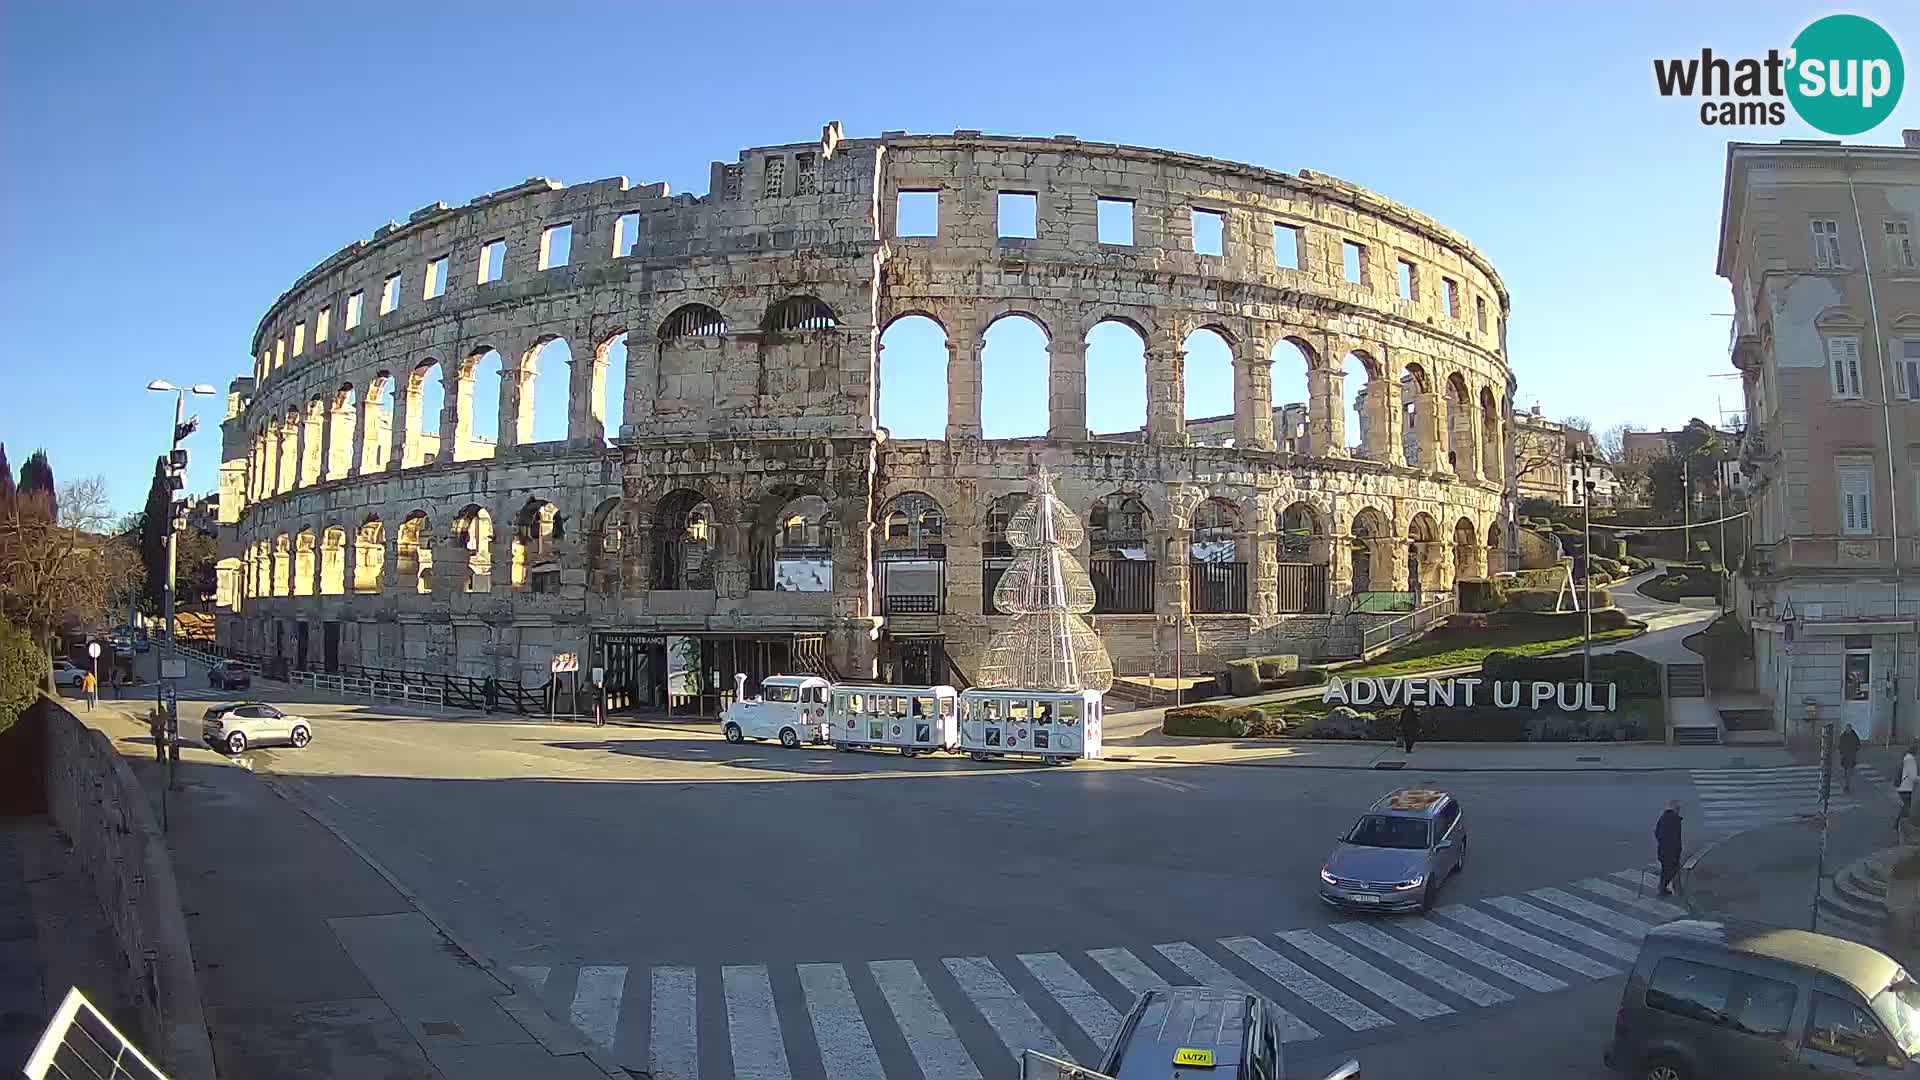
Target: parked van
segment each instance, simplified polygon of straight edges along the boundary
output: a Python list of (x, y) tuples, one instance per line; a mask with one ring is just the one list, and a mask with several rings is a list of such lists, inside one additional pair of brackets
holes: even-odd
[(1681, 920), (1650, 930), (1626, 984), (1604, 1059), (1609, 1068), (1645, 1080), (1676, 1080), (1917, 1076), (1920, 1065), (1920, 986), (1892, 958), (1868, 946), (1831, 936), (1753, 924)]

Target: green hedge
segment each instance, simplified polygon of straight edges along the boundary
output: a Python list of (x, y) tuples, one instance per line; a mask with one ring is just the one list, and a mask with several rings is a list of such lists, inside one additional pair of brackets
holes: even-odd
[[(1515, 681), (1578, 682), (1582, 679), (1583, 659), (1580, 654), (1538, 657), (1528, 657), (1501, 651), (1488, 653), (1482, 662), (1482, 677), (1490, 681)], [(1659, 697), (1661, 693), (1661, 665), (1629, 650), (1595, 654), (1592, 660), (1592, 677), (1595, 684), (1615, 683), (1621, 697)]]
[(1265, 691), (1323, 684), (1327, 680), (1326, 668), (1299, 665), (1297, 654), (1283, 654), (1230, 660), (1225, 666), (1229, 692), (1235, 696), (1248, 696)]
[(1173, 736), (1227, 737), (1241, 738), (1267, 730), (1277, 722), (1256, 706), (1195, 705), (1170, 708), (1164, 714), (1163, 733)]
[(20, 714), (34, 703), (49, 674), (50, 666), (46, 654), (33, 640), (31, 636), (0, 617), (0, 733), (12, 727)]

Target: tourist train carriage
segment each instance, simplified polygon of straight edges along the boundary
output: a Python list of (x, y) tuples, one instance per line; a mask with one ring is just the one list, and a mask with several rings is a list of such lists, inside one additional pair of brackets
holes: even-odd
[(1012, 755), (1040, 757), (1050, 764), (1066, 764), (1078, 758), (1096, 759), (1101, 756), (1102, 693), (1098, 690), (1058, 691), (1007, 689), (969, 689), (960, 695), (960, 749), (969, 753), (977, 762)]
[(826, 741), (827, 694), (832, 685), (825, 679), (813, 676), (774, 676), (763, 679), (760, 698), (747, 699), (745, 693), (746, 675), (735, 674), (735, 700), (722, 711), (722, 730), (727, 741), (737, 743), (746, 738), (777, 738), (788, 748)]
[(937, 750), (951, 751), (957, 748), (956, 706), (957, 692), (950, 686), (915, 687), (882, 685), (835, 685), (831, 690), (828, 708), (829, 739), (839, 751), (867, 748), (894, 748), (906, 756)]

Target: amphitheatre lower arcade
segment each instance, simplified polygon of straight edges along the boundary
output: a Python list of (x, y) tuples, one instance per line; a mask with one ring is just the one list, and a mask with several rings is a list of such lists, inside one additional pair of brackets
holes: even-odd
[[(1510, 547), (1512, 380), (1503, 342), (1509, 299), (1492, 265), (1461, 236), (1411, 208), (1341, 180), (1146, 148), (968, 132), (852, 139), (830, 123), (816, 141), (751, 149), (713, 167), (707, 196), (672, 195), (664, 184), (526, 182), (453, 207), (435, 202), (328, 257), (285, 292), (258, 324), (250, 376), (233, 380), (223, 430), (219, 638), (226, 648), (314, 669), (369, 667), (543, 684), (557, 651), (605, 668), (613, 707), (714, 710), (734, 679), (807, 669), (846, 679), (967, 683), (996, 624), (991, 588), (1010, 556), (1004, 525), (1041, 467), (1087, 525), (1086, 562), (1099, 594), (1092, 620), (1122, 675), (1167, 670), (1177, 649), (1190, 672), (1256, 654), (1352, 655), (1378, 593), (1448, 594), (1456, 580), (1498, 572)], [(701, 694), (667, 678), (699, 655)]]

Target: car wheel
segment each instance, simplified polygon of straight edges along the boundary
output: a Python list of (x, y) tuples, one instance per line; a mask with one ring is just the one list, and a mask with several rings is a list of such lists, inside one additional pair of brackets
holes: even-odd
[(1423, 888), (1420, 906), (1421, 913), (1426, 913), (1431, 911), (1436, 900), (1439, 889), (1440, 879), (1430, 877)]
[(1460, 845), (1459, 855), (1454, 868), (1455, 873), (1463, 872), (1467, 866), (1469, 855), (1469, 851), (1467, 843), (1463, 840)]
[(310, 742), (310, 731), (304, 726), (297, 726), (292, 729), (290, 737), (291, 745), (296, 748), (302, 748)]
[(990, 760), (990, 755), (981, 751), (975, 751), (971, 753), (972, 760), (983, 763)]
[(244, 733), (237, 730), (228, 734), (225, 740), (225, 744), (229, 754), (238, 755), (244, 752), (247, 748), (247, 739)]
[(1657, 1056), (1647, 1060), (1641, 1067), (1637, 1075), (1644, 1080), (1689, 1080), (1691, 1073), (1681, 1061), (1669, 1056)]
[(783, 747), (790, 749), (796, 748), (801, 744), (795, 731), (791, 728), (782, 728), (779, 734), (779, 738)]
[(727, 742), (732, 743), (738, 743), (742, 742), (744, 737), (741, 728), (737, 724), (729, 722), (724, 726), (723, 733)]

